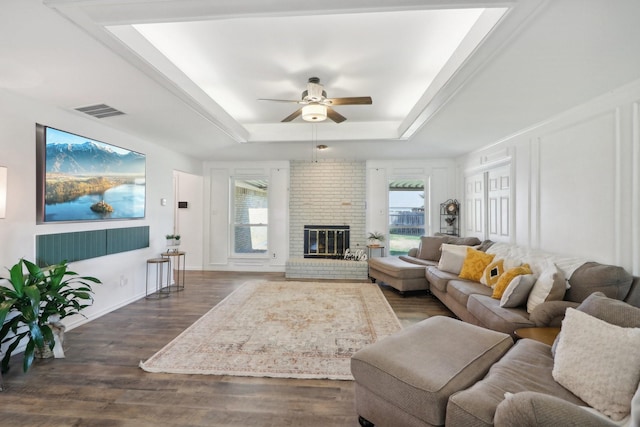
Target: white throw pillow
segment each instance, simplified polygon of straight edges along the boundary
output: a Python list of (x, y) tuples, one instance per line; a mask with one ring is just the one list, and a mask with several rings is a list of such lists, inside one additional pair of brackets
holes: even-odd
[(459, 275), (465, 260), (467, 253), (467, 249), (471, 246), (447, 244), (442, 244), (441, 249), (442, 253), (439, 261), (438, 268), (439, 270), (453, 273)]
[(640, 381), (640, 328), (623, 328), (609, 323), (572, 308), (568, 308), (562, 324), (562, 333), (559, 339), (552, 372), (553, 379), (594, 408), (616, 422), (630, 414), (631, 402)]
[(522, 306), (527, 302), (530, 292), (536, 281), (535, 275), (531, 274), (524, 275), (519, 275), (513, 278), (504, 292), (500, 301), (500, 306), (506, 308), (510, 308)]
[(527, 310), (530, 314), (536, 306), (546, 301), (558, 301), (563, 299), (566, 291), (566, 282), (563, 274), (561, 270), (559, 270), (555, 264), (549, 264), (541, 273), (534, 285), (529, 295), (527, 303)]

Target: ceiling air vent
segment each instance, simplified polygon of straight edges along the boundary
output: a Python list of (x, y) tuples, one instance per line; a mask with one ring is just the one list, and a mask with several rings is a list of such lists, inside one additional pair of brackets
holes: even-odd
[(126, 114), (122, 112), (105, 104), (98, 104), (84, 107), (76, 108), (76, 110), (100, 119), (103, 118), (121, 115)]

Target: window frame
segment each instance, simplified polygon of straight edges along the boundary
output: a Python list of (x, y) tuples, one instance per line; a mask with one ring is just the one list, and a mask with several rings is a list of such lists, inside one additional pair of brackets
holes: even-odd
[[(259, 175), (261, 176), (234, 176), (230, 177), (230, 196), (229, 231), (230, 257), (235, 258), (256, 258), (265, 259), (269, 258), (270, 249), (269, 248), (269, 237), (270, 233), (269, 226), (269, 176)], [(266, 217), (266, 223), (237, 222), (237, 216), (236, 214), (238, 209), (236, 197), (237, 182), (249, 182), (251, 181), (262, 181), (266, 183), (265, 194), (266, 208), (267, 212)], [(263, 252), (236, 252), (236, 231), (239, 228), (248, 228), (250, 231), (252, 227), (264, 227), (266, 239), (266, 246)]]

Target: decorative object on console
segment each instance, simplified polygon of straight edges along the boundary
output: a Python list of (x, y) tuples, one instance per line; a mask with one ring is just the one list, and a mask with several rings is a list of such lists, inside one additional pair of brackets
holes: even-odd
[(440, 232), (445, 234), (457, 236), (459, 235), (459, 228), (457, 220), (459, 215), (459, 210), (460, 206), (458, 201), (455, 199), (449, 199), (440, 205), (440, 215), (441, 219), (440, 224)]
[[(28, 338), (23, 361), (23, 369), (26, 373), (32, 363), (37, 349), (44, 354), (46, 348), (56, 353), (55, 346), (64, 340), (59, 335), (57, 339), (53, 331), (64, 332), (59, 321), (69, 315), (78, 314), (93, 303), (91, 283), (100, 284), (100, 280), (87, 276), (81, 276), (69, 270), (66, 261), (42, 269), (32, 262), (22, 259), (10, 269), (9, 287), (0, 286), (0, 322), (3, 326), (0, 333), (0, 342), (8, 344), (2, 362), (2, 371), (7, 372), (12, 353), (24, 338)], [(25, 266), (29, 274), (23, 274)]]
[(167, 249), (168, 247), (167, 251), (177, 251), (180, 244), (181, 239), (180, 235), (167, 234), (166, 237)]
[(381, 242), (385, 242), (385, 236), (384, 234), (377, 231), (373, 231), (375, 232), (371, 232), (368, 234), (369, 246), (373, 247), (380, 246)]
[(363, 251), (365, 250), (359, 249), (352, 252), (349, 248), (345, 250), (344, 256), (344, 260), (359, 261), (365, 261), (368, 259), (368, 255)]

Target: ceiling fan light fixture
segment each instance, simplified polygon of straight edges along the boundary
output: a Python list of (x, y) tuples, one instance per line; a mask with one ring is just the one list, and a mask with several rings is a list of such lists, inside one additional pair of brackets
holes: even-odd
[(318, 104), (311, 104), (303, 107), (302, 110), (302, 116), (303, 120), (311, 122), (317, 122), (326, 120), (327, 116), (327, 111), (326, 106)]

